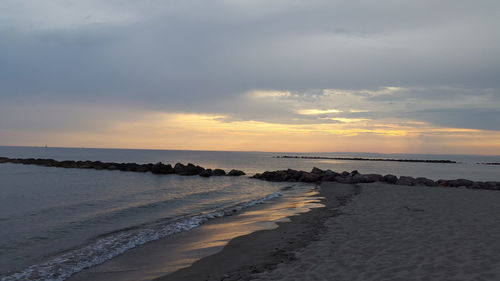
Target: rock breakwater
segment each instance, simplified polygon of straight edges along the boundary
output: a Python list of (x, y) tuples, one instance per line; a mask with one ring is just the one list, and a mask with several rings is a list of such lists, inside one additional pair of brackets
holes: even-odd
[(315, 167), (309, 172), (290, 169), (273, 171), (268, 171), (254, 175), (253, 178), (269, 181), (280, 182), (308, 182), (312, 183), (329, 182), (336, 182), (350, 184), (364, 183), (383, 182), (390, 184), (409, 186), (425, 186), (448, 187), (462, 187), (474, 189), (500, 190), (500, 182), (490, 181), (474, 181), (463, 179), (446, 180), (442, 179), (436, 181), (423, 177), (397, 176), (389, 174), (385, 175), (375, 174), (362, 174), (355, 170), (351, 172), (344, 171), (340, 173), (330, 170), (323, 170)]
[[(330, 170), (324, 170), (314, 167), (310, 172), (291, 169), (272, 171), (267, 171), (256, 174), (250, 178), (268, 181), (279, 182), (303, 182), (310, 183), (335, 182), (349, 184), (381, 182), (398, 185), (409, 186), (463, 187), (473, 189), (500, 190), (500, 182), (496, 181), (473, 181), (465, 179), (458, 179), (448, 180), (440, 179), (436, 181), (424, 177), (398, 176), (390, 174), (385, 175), (375, 174), (362, 174), (356, 170), (350, 172), (344, 171), (340, 173)], [(221, 176), (242, 176), (246, 174), (243, 171), (234, 169), (227, 172), (221, 169), (210, 169), (189, 163), (185, 165), (181, 163), (177, 163), (173, 166), (170, 164), (164, 164), (160, 162), (153, 164), (121, 163), (94, 161), (75, 161), (69, 160), (63, 161), (59, 161), (52, 159), (41, 159), (29, 158), (25, 159), (0, 157), (0, 163), (9, 163), (29, 165), (36, 165), (50, 167), (104, 170), (114, 170), (130, 172), (150, 172), (154, 174), (175, 174), (185, 176), (191, 176), (198, 175), (202, 177)]]
[(146, 164), (128, 163), (100, 162), (102, 161), (73, 161), (71, 160), (59, 161), (52, 159), (41, 159), (29, 158), (25, 159), (0, 157), (0, 163), (9, 163), (29, 165), (34, 165), (50, 167), (69, 168), (91, 169), (100, 170), (116, 170), (130, 172), (150, 172), (154, 174), (174, 174), (188, 176), (198, 175), (203, 177), (218, 176), (222, 176), (226, 175), (231, 176), (241, 176), (246, 174), (242, 171), (233, 169), (227, 173), (221, 169), (207, 169), (200, 166), (189, 163), (186, 165), (180, 163), (176, 163), (173, 167), (171, 164), (164, 164), (160, 162), (154, 164), (150, 163)]
[(290, 156), (286, 155), (284, 156), (276, 156), (275, 158), (298, 159), (317, 159), (336, 160), (359, 161), (385, 161), (402, 162), (406, 162), (429, 163), (437, 163), (452, 164), (457, 163), (456, 161), (448, 160), (433, 160), (411, 159), (403, 159), (381, 158), (375, 158), (343, 157), (334, 157), (312, 156)]

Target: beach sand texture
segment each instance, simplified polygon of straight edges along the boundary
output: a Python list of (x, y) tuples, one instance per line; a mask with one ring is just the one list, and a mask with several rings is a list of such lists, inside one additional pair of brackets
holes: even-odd
[[(252, 275), (259, 280), (358, 280), (362, 281), (379, 280), (389, 281), (428, 280), (500, 280), (500, 193), (494, 191), (421, 187), (405, 187), (375, 183), (361, 185), (362, 191), (351, 203), (339, 208), (340, 215), (328, 218), (325, 224), (328, 229), (320, 235), (319, 239), (296, 251), (296, 259), (278, 265), (276, 269)], [(326, 185), (322, 188), (335, 188), (335, 185)]]

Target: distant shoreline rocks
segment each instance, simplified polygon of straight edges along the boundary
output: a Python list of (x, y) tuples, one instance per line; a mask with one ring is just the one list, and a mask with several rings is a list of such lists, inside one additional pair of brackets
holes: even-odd
[(70, 161), (72, 160), (59, 161), (52, 159), (41, 159), (29, 158), (25, 159), (0, 157), (0, 163), (9, 163), (29, 165), (34, 165), (50, 167), (69, 168), (91, 169), (100, 170), (115, 170), (131, 172), (150, 172), (154, 174), (174, 174), (188, 176), (198, 175), (203, 177), (218, 176), (241, 176), (246, 174), (242, 171), (233, 169), (227, 173), (221, 169), (206, 169), (200, 166), (189, 163), (186, 165), (178, 163), (173, 166), (170, 164), (164, 164), (160, 162), (154, 164), (150, 163), (146, 164), (128, 163), (100, 162), (102, 161)]
[(385, 161), (402, 162), (406, 162), (429, 163), (437, 163), (452, 164), (456, 164), (457, 162), (456, 161), (448, 160), (431, 160), (409, 159), (402, 159), (380, 158), (362, 158), (354, 157), (356, 158), (348, 157), (334, 157), (312, 156), (290, 156), (287, 155), (283, 156), (275, 156), (275, 158), (298, 159), (318, 159), (335, 160), (358, 161)]
[(338, 173), (331, 170), (323, 170), (315, 167), (309, 172), (290, 169), (285, 170), (269, 171), (257, 174), (251, 177), (257, 179), (276, 182), (309, 182), (313, 183), (328, 182), (336, 182), (350, 184), (382, 182), (398, 185), (409, 186), (425, 186), (448, 187), (463, 187), (473, 189), (500, 190), (500, 182), (490, 181), (473, 181), (465, 179), (445, 180), (441, 179), (436, 181), (427, 178), (421, 177), (416, 178), (408, 176), (402, 176), (398, 177), (390, 174), (386, 175), (372, 174), (362, 174), (355, 170), (351, 172), (346, 172)]

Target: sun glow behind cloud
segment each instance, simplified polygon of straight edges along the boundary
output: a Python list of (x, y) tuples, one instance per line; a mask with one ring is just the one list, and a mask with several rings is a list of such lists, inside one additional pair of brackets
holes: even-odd
[(298, 114), (307, 115), (313, 115), (328, 114), (335, 113), (339, 113), (342, 111), (335, 109), (328, 109), (324, 110), (318, 109), (305, 109), (297, 111)]
[[(500, 149), (500, 132), (496, 130), (486, 130), (444, 126), (421, 120), (411, 112), (429, 108), (427, 104), (410, 98), (399, 100), (403, 93), (409, 93), (411, 89), (388, 87), (375, 90), (353, 90), (331, 89), (298, 92), (271, 90), (259, 90), (243, 93), (237, 100), (233, 100), (216, 113), (135, 110), (118, 106), (98, 107), (90, 108), (76, 104), (55, 105), (18, 108), (0, 105), (1, 112), (15, 125), (0, 130), (2, 145), (36, 145), (94, 147), (147, 148), (164, 149), (229, 150), (290, 151), (302, 152), (313, 151), (345, 151), (395, 153), (448, 153), (497, 154)], [(27, 120), (22, 112), (35, 112), (38, 120)], [(451, 106), (460, 105), (460, 101), (450, 101)], [(474, 102), (468, 101), (469, 106), (474, 106)]]
[[(38, 140), (53, 146), (142, 148), (169, 149), (222, 150), (296, 151), (370, 151), (390, 153), (419, 153), (425, 148), (427, 152), (442, 153), (488, 153), (480, 148), (500, 148), (499, 133), (470, 129), (438, 128), (424, 122), (403, 122), (396, 120), (392, 122), (382, 122), (366, 119), (351, 119), (333, 123), (295, 124), (283, 124), (250, 120), (234, 121), (226, 121), (228, 116), (218, 114), (164, 113), (156, 112), (144, 114), (134, 120), (118, 121), (108, 126), (105, 130), (84, 132), (77, 134), (66, 132), (47, 134), (38, 134)], [(431, 142), (433, 151), (429, 151)], [(24, 135), (25, 139), (30, 135)]]

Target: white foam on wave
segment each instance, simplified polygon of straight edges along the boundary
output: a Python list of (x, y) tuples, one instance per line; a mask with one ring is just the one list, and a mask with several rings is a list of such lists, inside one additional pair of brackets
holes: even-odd
[(31, 266), (22, 271), (0, 278), (1, 281), (41, 280), (52, 281), (61, 281), (82, 270), (102, 263), (128, 250), (151, 241), (157, 240), (173, 234), (189, 230), (199, 226), (211, 219), (218, 218), (231, 215), (241, 210), (264, 202), (268, 200), (282, 196), (281, 192), (277, 192), (268, 195), (262, 198), (238, 204), (231, 207), (202, 214), (196, 215), (173, 222), (168, 222), (160, 223), (135, 231), (127, 231), (119, 232), (109, 235), (81, 248), (64, 253), (46, 262)]

